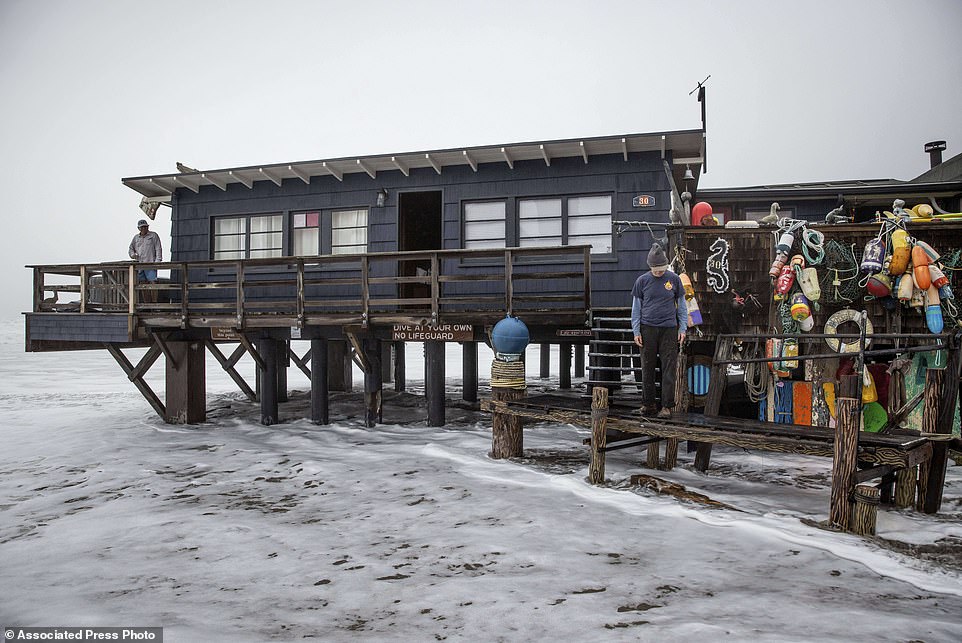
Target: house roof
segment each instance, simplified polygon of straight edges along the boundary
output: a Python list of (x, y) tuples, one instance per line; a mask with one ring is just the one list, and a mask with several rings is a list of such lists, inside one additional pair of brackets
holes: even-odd
[(938, 181), (938, 182), (949, 181), (962, 181), (962, 153), (961, 153), (925, 172), (911, 181), (913, 183), (920, 183)]
[(916, 195), (938, 197), (956, 196), (962, 192), (962, 153), (909, 181), (893, 179), (865, 179), (781, 184), (701, 189), (698, 193), (698, 198), (714, 200), (718, 202), (773, 198), (814, 199), (838, 197), (857, 197), (864, 200)]
[(920, 181), (916, 179), (908, 182), (894, 179), (867, 179), (857, 180), (835, 181), (703, 189), (698, 191), (697, 198), (722, 202), (731, 200), (787, 198), (800, 199), (811, 199), (834, 198), (840, 196), (866, 199), (918, 195), (941, 197), (954, 196), (962, 192), (962, 179), (947, 181)]
[(167, 198), (178, 189), (184, 188), (197, 193), (202, 186), (215, 186), (225, 191), (230, 184), (239, 184), (251, 189), (256, 181), (271, 181), (280, 187), (284, 179), (297, 179), (309, 184), (311, 177), (329, 175), (341, 182), (346, 174), (366, 174), (375, 180), (379, 172), (401, 171), (406, 177), (412, 169), (431, 168), (439, 174), (448, 166), (468, 166), (476, 172), (481, 163), (504, 163), (513, 170), (515, 161), (538, 160), (549, 166), (554, 158), (581, 157), (587, 165), (591, 156), (621, 154), (627, 159), (629, 153), (658, 151), (667, 160), (667, 151), (672, 150), (673, 172), (676, 184), (681, 185), (687, 165), (698, 178), (705, 163), (705, 137), (702, 129), (541, 141), (326, 159), (216, 169), (124, 178), (123, 183), (146, 197)]

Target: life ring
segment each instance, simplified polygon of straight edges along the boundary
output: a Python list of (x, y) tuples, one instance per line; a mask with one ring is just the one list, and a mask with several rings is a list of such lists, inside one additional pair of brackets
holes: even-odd
[[(825, 334), (837, 334), (839, 326), (847, 322), (854, 322), (860, 326), (861, 312), (851, 309), (843, 309), (830, 316), (825, 325), (824, 330)], [(843, 353), (849, 353), (858, 352), (858, 341), (847, 343), (837, 338), (826, 338), (825, 340), (828, 345), (833, 351)], [(866, 349), (871, 343), (871, 335), (873, 332), (873, 326), (870, 319), (866, 316), (864, 332), (866, 336), (865, 345)]]

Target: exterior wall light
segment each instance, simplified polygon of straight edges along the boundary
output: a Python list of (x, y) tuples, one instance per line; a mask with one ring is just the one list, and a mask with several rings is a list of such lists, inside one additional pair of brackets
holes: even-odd
[(388, 197), (388, 193), (386, 189), (382, 188), (377, 192), (376, 203), (376, 207), (384, 207), (386, 203)]

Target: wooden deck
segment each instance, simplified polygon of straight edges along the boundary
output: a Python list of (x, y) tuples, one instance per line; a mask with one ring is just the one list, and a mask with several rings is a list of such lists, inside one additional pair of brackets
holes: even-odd
[[(387, 329), (396, 324), (420, 325), (469, 324), (482, 330), (509, 314), (521, 316), (530, 327), (588, 329), (591, 312), (591, 246), (430, 251), (144, 264), (116, 263), (43, 265), (27, 266), (33, 270), (33, 305), (28, 317), (28, 350), (63, 350), (89, 343), (117, 342), (117, 324), (104, 319), (127, 316), (128, 344), (146, 339), (144, 330), (227, 328), (237, 330), (325, 327), (335, 331), (348, 326), (366, 332), (374, 328)], [(137, 283), (139, 269), (170, 271), (170, 278), (157, 284)], [(112, 329), (109, 339), (97, 337), (97, 328), (106, 324)], [(43, 335), (31, 339), (30, 328), (42, 329)], [(57, 327), (67, 328), (67, 336), (57, 337)], [(409, 276), (413, 264), (425, 267)]]

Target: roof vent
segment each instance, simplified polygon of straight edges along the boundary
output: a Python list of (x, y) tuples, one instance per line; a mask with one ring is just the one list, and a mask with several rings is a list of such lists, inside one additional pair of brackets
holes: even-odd
[(930, 155), (930, 168), (933, 168), (942, 163), (942, 151), (946, 149), (946, 141), (942, 140), (932, 141), (924, 144), (924, 151)]

